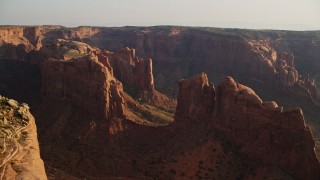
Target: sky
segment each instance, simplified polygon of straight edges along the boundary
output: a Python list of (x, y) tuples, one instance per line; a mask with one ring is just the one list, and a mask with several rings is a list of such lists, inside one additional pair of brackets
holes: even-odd
[(263, 29), (305, 30), (320, 30), (320, 0), (156, 0), (55, 0), (0, 0), (0, 25), (62, 25), (70, 27), (86, 25), (97, 26), (142, 26), (165, 25), (194, 26), (221, 27), (232, 28)]

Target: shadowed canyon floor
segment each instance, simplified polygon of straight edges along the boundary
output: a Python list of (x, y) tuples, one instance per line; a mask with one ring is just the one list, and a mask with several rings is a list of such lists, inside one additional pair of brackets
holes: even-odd
[[(320, 165), (315, 153), (319, 154), (320, 121), (319, 92), (317, 88), (320, 81), (317, 74), (320, 62), (318, 32), (259, 31), (228, 29), (176, 27), (131, 27), (111, 28), (89, 27), (67, 28), (60, 26), (41, 26), (33, 27), (11, 26), (0, 26), (0, 94), (29, 103), (37, 124), (41, 153), (49, 179), (103, 179), (107, 178), (146, 179), (269, 179), (319, 179)], [(265, 103), (256, 94), (260, 94)], [(217, 86), (208, 82), (213, 81)]]

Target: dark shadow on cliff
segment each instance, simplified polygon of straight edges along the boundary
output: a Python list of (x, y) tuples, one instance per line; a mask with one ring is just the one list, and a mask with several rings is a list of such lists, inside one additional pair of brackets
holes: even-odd
[(41, 76), (39, 66), (25, 62), (14, 60), (4, 59), (0, 59), (0, 94), (17, 100), (21, 102), (25, 102), (32, 106), (32, 105), (40, 100), (41, 84)]

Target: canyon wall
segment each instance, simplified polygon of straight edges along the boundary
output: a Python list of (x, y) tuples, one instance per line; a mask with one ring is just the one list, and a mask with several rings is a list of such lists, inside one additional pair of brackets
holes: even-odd
[[(276, 166), (282, 169), (300, 179), (319, 179), (320, 175), (320, 164), (314, 151), (315, 145), (310, 129), (305, 125), (303, 113), (300, 108), (283, 109), (283, 107), (278, 107), (277, 103), (273, 102), (263, 102), (255, 93), (252, 89), (236, 82), (233, 78), (227, 76), (222, 83), (218, 85), (216, 90), (209, 88), (208, 80), (205, 74), (181, 81), (180, 84), (176, 117), (180, 122), (195, 119), (195, 114), (199, 113), (199, 119), (203, 121), (209, 121), (216, 128), (222, 131), (225, 136), (235, 143), (239, 145), (239, 153), (245, 156), (252, 162), (256, 163), (261, 162), (266, 165)], [(191, 95), (187, 97), (184, 95)]]
[[(309, 97), (314, 100), (318, 100), (318, 94), (314, 78), (318, 79), (317, 73), (311, 72), (312, 78), (305, 75), (301, 75), (295, 66), (297, 63), (302, 70), (306, 74), (301, 62), (303, 58), (300, 51), (296, 51), (296, 43), (292, 42), (292, 47), (287, 47), (284, 40), (279, 40), (265, 33), (259, 32), (234, 31), (232, 30), (214, 29), (179, 27), (111, 28), (82, 27), (74, 28), (68, 28), (57, 26), (48, 26), (22, 27), (19, 26), (15, 27), (0, 27), (0, 36), (1, 42), (5, 43), (0, 50), (3, 57), (14, 57), (17, 59), (29, 59), (34, 62), (33, 50), (39, 50), (44, 42), (60, 38), (85, 42), (101, 49), (106, 49), (114, 51), (123, 50), (114, 53), (110, 59), (122, 59), (129, 55), (131, 69), (140, 69), (137, 73), (149, 71), (146, 67), (151, 67), (149, 57), (153, 58), (153, 79), (148, 73), (145, 79), (140, 76), (139, 83), (141, 87), (146, 82), (150, 83), (144, 88), (151, 89), (155, 86), (149, 84), (156, 84), (158, 89), (162, 92), (175, 96), (177, 92), (176, 83), (181, 79), (195, 75), (204, 71), (208, 73), (208, 78), (215, 82), (221, 81), (224, 76), (230, 75), (250, 85), (259, 82), (261, 86), (275, 90)], [(294, 51), (298, 53), (298, 59), (293, 63), (282, 64), (288, 56), (284, 56), (284, 50), (290, 53)], [(146, 59), (146, 61), (141, 60), (137, 61), (135, 54), (126, 53), (123, 47), (134, 47), (137, 51), (137, 55)], [(130, 79), (130, 77), (121, 77), (128, 76), (129, 71), (115, 74), (117, 78)], [(255, 37), (262, 34), (260, 39)], [(125, 61), (116, 65), (123, 65)], [(117, 72), (123, 69), (117, 68)], [(319, 66), (313, 66), (311, 69)], [(306, 57), (310, 58), (307, 53)], [(33, 52), (26, 54), (25, 52)]]
[[(126, 48), (119, 51), (113, 52), (96, 48), (80, 41), (85, 38), (100, 34), (101, 29), (89, 27), (70, 28), (66, 28), (58, 26), (48, 26), (22, 27), (18, 26), (16, 27), (2, 27), (0, 30), (2, 35), (0, 39), (3, 43), (1, 55), (1, 59), (12, 60), (19, 60), (37, 65), (41, 68), (42, 99), (56, 99), (70, 101), (75, 105), (82, 107), (83, 109), (93, 113), (106, 114), (102, 117), (108, 117), (106, 113), (112, 112), (120, 117), (124, 117), (123, 109), (124, 101), (122, 94), (122, 83), (128, 93), (141, 101), (167, 108), (172, 112), (175, 107), (175, 101), (162, 94), (155, 90), (154, 83), (151, 59), (144, 60), (136, 56), (133, 49)], [(39, 46), (34, 45), (32, 38), (41, 39)], [(112, 104), (111, 99), (117, 99), (118, 105), (109, 105), (108, 103)], [(81, 102), (81, 97), (87, 97), (88, 101)], [(109, 106), (114, 106), (112, 110), (108, 110)], [(67, 40), (69, 39), (79, 40), (79, 41)], [(85, 87), (84, 91), (81, 87)], [(109, 90), (113, 91), (109, 94)]]
[(320, 45), (320, 35), (319, 31), (310, 31), (302, 33), (292, 32), (287, 32), (283, 33), (276, 38), (272, 41), (272, 45), (278, 50), (276, 51), (282, 51), (293, 52), (295, 57), (295, 65), (299, 72), (305, 76), (309, 76), (315, 79), (319, 90), (320, 84), (320, 73), (319, 71), (320, 65), (319, 61), (320, 57), (320, 53), (319, 49)]
[(75, 105), (80, 107), (85, 110), (107, 119), (117, 118), (115, 117), (124, 118), (124, 100), (122, 94), (123, 88), (121, 83), (113, 77), (112, 68), (103, 64), (98, 60), (108, 63), (107, 59), (102, 59), (103, 56), (97, 56), (95, 51), (90, 47), (84, 43), (62, 40), (55, 41), (56, 42), (41, 49), (39, 57), (44, 57), (41, 66), (41, 72), (42, 78), (41, 80), (42, 98), (46, 99), (63, 100), (70, 101)]
[[(298, 71), (295, 64), (280, 65), (285, 51), (299, 53), (297, 62), (299, 69), (303, 66), (301, 60), (305, 59), (296, 46), (288, 47), (285, 39), (281, 40), (281, 32), (267, 32), (226, 29), (211, 28), (199, 28), (177, 27), (173, 27), (117, 28), (102, 28), (100, 32), (90, 37), (81, 38), (83, 41), (100, 48), (114, 50), (125, 47), (134, 47), (137, 51), (139, 56), (144, 57), (152, 57), (154, 64), (154, 78), (158, 89), (162, 92), (175, 96), (177, 92), (176, 84), (180, 79), (192, 76), (203, 71), (208, 72), (208, 78), (214, 82), (218, 82), (222, 80), (224, 76), (230, 75), (236, 77), (247, 84), (253, 85), (259, 81), (259, 85), (274, 91), (286, 92), (290, 94), (306, 96), (316, 101), (318, 100), (317, 83), (313, 83), (313, 79), (318, 77), (314, 72), (311, 73), (313, 78), (306, 76), (305, 68), (303, 68), (303, 75)], [(296, 82), (292, 80), (293, 76), (301, 77)], [(71, 31), (79, 32), (79, 29), (71, 29)], [(284, 38), (291, 37), (289, 32)], [(76, 39), (79, 37), (73, 36), (69, 37)], [(312, 66), (313, 69), (319, 66)], [(311, 58), (307, 54), (306, 57)], [(290, 44), (297, 44), (293, 42)]]
[[(178, 93), (178, 88), (177, 84), (179, 80), (191, 77), (202, 72), (207, 72), (210, 81), (217, 83), (222, 81), (225, 76), (230, 76), (235, 77), (238, 81), (247, 85), (255, 89), (263, 98), (268, 100), (277, 99), (278, 103), (292, 107), (298, 106), (302, 108), (305, 113), (307, 123), (313, 130), (314, 135), (320, 137), (319, 131), (320, 127), (318, 122), (320, 109), (319, 104), (319, 69), (319, 40), (318, 32), (303, 32), (275, 31), (208, 28), (200, 28), (169, 26), (163, 26), (159, 27), (136, 27), (102, 28), (100, 32), (91, 37), (84, 38), (83, 41), (103, 49), (115, 50), (125, 47), (131, 47), (136, 49), (137, 56), (144, 58), (148, 57), (152, 58), (155, 89), (172, 97), (177, 97)], [(294, 63), (282, 64), (284, 56), (280, 56), (286, 52), (289, 56), (293, 53)]]
[[(103, 175), (105, 177), (126, 175), (141, 178), (159, 174), (159, 169), (168, 168), (161, 176), (171, 177), (173, 163), (179, 168), (191, 161), (206, 164), (223, 156), (230, 157), (222, 152), (217, 156), (207, 151), (223, 145), (218, 136), (213, 136), (215, 130), (221, 131), (224, 137), (240, 148), (236, 150), (252, 165), (248, 166), (276, 167), (298, 178), (319, 179), (319, 163), (314, 153), (314, 143), (311, 132), (304, 122), (304, 116), (299, 108), (284, 110), (274, 102), (263, 102), (252, 89), (235, 82), (231, 77), (226, 78), (219, 86), (215, 87), (207, 80), (220, 81), (227, 75), (235, 76), (243, 82), (256, 83), (267, 94), (282, 92), (297, 95), (307, 99), (317, 99), (316, 82), (311, 78), (299, 74), (296, 67), (297, 61), (289, 49), (281, 50), (268, 41), (259, 41), (226, 31), (216, 32), (196, 28), (178, 27), (152, 27), (94, 28), (90, 27), (68, 28), (57, 26), (43, 27), (0, 27), (1, 36), (0, 59), (28, 61), (41, 68), (41, 79), (41, 100), (36, 98), (37, 103), (34, 110), (42, 127), (42, 140), (47, 159), (57, 167), (77, 176), (92, 177)], [(204, 71), (209, 73), (194, 78), (182, 80), (179, 84), (178, 103), (175, 116), (175, 122), (160, 129), (157, 119), (173, 115), (160, 108), (137, 102), (125, 93), (123, 89), (130, 95), (136, 94), (137, 100), (155, 98), (159, 104), (169, 104), (173, 110), (175, 104), (154, 89), (158, 89), (172, 96), (176, 95), (178, 80)], [(241, 165), (234, 169), (237, 174), (231, 177), (241, 177), (243, 170)], [(312, 113), (317, 119), (320, 112), (316, 110)], [(152, 174), (145, 173), (143, 167), (147, 167)], [(241, 160), (231, 157), (232, 162), (241, 162)], [(1, 78), (11, 78), (3, 72)], [(215, 164), (210, 164), (208, 168), (216, 168)], [(141, 123), (145, 118), (152, 121)], [(202, 162), (203, 155), (208, 162)], [(160, 125), (167, 125), (171, 120)], [(194, 155), (190, 158), (190, 151)], [(224, 175), (229, 175), (227, 170)]]
[(1, 27), (0, 28), (0, 43), (3, 44), (8, 44), (17, 45), (15, 46), (22, 44), (26, 45), (29, 48), (34, 48), (38, 50), (40, 49), (42, 45), (41, 42), (44, 37), (43, 36), (43, 29), (48, 29), (38, 26), (29, 26), (31, 27), (23, 26), (3, 26)]

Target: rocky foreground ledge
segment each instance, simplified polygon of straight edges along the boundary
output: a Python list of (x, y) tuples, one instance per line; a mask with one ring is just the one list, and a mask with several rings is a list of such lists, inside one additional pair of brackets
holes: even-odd
[(47, 179), (46, 172), (45, 174), (44, 164), (40, 156), (39, 146), (37, 136), (37, 131), (34, 118), (29, 111), (28, 105), (23, 103), (19, 104), (17, 101), (0, 96), (0, 165), (0, 179), (36, 179), (43, 180)]
[(231, 77), (226, 77), (224, 81), (215, 88), (213, 84), (208, 83), (207, 74), (203, 73), (201, 75), (188, 79), (182, 80), (179, 85), (179, 91), (178, 102), (175, 116), (177, 122), (182, 124), (187, 122), (195, 125), (202, 121), (206, 121), (225, 135), (232, 143), (236, 144), (239, 148), (238, 152), (245, 157), (255, 165), (262, 164), (266, 166), (278, 167), (294, 177), (300, 179), (320, 179), (320, 164), (314, 151), (315, 143), (310, 130), (305, 124), (303, 112), (300, 108), (285, 109), (278, 106), (275, 101), (264, 102), (258, 97), (252, 89), (237, 82)]

